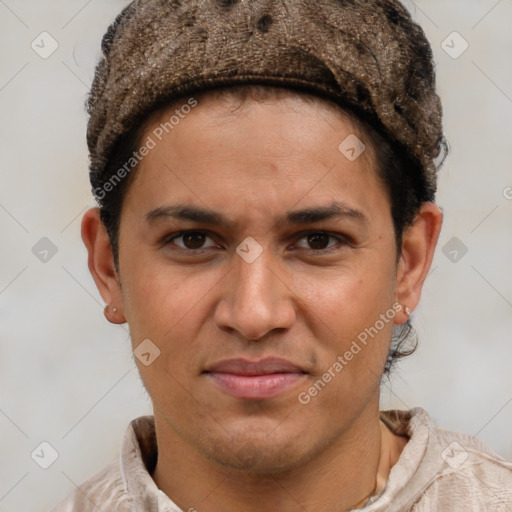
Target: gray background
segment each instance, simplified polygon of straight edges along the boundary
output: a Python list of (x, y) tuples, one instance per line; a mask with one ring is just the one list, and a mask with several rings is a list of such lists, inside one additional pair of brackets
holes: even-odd
[[(33, 512), (46, 510), (119, 455), (120, 440), (131, 418), (152, 412), (132, 359), (126, 326), (112, 326), (102, 316), (103, 303), (88, 272), (79, 230), (81, 214), (93, 204), (88, 181), (85, 137), (86, 117), (83, 107), (105, 29), (126, 2), (118, 0), (0, 0), (0, 172), (0, 335), (0, 511)], [(382, 408), (423, 406), (442, 427), (474, 434), (502, 455), (512, 460), (512, 308), (512, 150), (512, 65), (512, 4), (510, 0), (424, 0), (406, 3), (427, 34), (435, 52), (439, 89), (445, 108), (445, 129), (452, 150), (440, 175), (438, 201), (446, 216), (432, 271), (426, 283), (421, 305), (413, 317), (421, 345), (382, 389)], [(31, 452), (52, 454), (42, 441), (50, 443), (59, 456), (48, 469), (42, 469), (31, 457)], [(47, 31), (59, 46), (46, 60), (38, 54), (50, 51), (52, 42), (43, 32)], [(470, 46), (459, 56), (465, 42), (452, 32), (457, 31)]]

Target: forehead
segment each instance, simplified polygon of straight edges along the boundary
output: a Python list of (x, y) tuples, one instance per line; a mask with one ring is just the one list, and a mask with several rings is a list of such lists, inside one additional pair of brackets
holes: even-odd
[[(334, 102), (312, 94), (282, 87), (254, 85), (245, 85), (236, 87), (207, 90), (191, 97), (179, 99), (152, 112), (143, 123), (140, 138), (151, 137), (160, 146), (177, 141), (193, 143), (197, 136), (213, 139), (217, 138), (223, 149), (227, 147), (219, 139), (228, 135), (232, 144), (243, 142), (243, 146), (249, 146), (253, 140), (261, 146), (268, 142), (268, 137), (278, 136), (273, 145), (291, 143), (294, 139), (302, 143), (289, 151), (290, 158), (304, 149), (316, 149), (320, 154), (325, 150), (335, 149), (351, 161), (357, 159), (367, 168), (376, 168), (376, 155), (370, 136), (372, 130), (352, 112), (346, 110)], [(228, 124), (234, 124), (244, 128), (241, 132), (238, 127), (230, 132)], [(201, 152), (202, 148), (198, 142), (195, 152)], [(330, 134), (333, 130), (337, 131), (334, 138)], [(196, 128), (201, 134), (193, 133)]]
[(195, 106), (189, 109), (190, 99), (180, 100), (153, 113), (144, 124), (141, 142), (153, 141), (154, 147), (140, 164), (130, 191), (152, 199), (153, 209), (163, 206), (169, 196), (177, 197), (182, 205), (185, 200), (210, 204), (215, 202), (225, 208), (245, 202), (246, 207), (258, 200), (267, 201), (269, 207), (280, 203), (288, 212), (294, 203), (308, 198), (321, 200), (323, 207), (339, 200), (351, 207), (351, 202), (337, 196), (353, 196), (354, 200), (361, 199), (372, 187), (383, 188), (376, 178), (373, 148), (364, 132), (353, 118), (335, 105), (319, 98), (281, 92), (271, 95), (255, 97), (231, 95), (222, 93), (201, 95), (194, 98)]
[[(227, 119), (242, 115), (247, 111), (249, 106), (260, 105), (272, 105), (272, 110), (292, 110), (298, 113), (305, 112), (308, 116), (310, 108), (321, 115), (327, 113), (331, 116), (342, 118), (345, 123), (349, 124), (354, 132), (364, 132), (364, 123), (354, 112), (316, 93), (303, 90), (267, 85), (246, 84), (228, 87), (221, 87), (200, 91), (196, 94), (174, 100), (169, 103), (158, 108), (148, 115), (144, 124), (146, 128), (155, 123), (164, 123), (169, 120), (173, 113), (178, 114), (181, 109), (187, 115), (191, 110), (205, 112), (213, 119), (218, 120), (222, 118)], [(194, 109), (188, 109), (187, 104), (195, 104)]]

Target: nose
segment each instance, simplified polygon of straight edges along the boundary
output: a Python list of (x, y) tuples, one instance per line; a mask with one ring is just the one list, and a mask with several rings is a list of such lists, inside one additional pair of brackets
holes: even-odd
[(236, 331), (247, 340), (258, 340), (274, 329), (288, 329), (293, 325), (296, 315), (293, 298), (295, 293), (286, 285), (284, 277), (269, 250), (265, 250), (253, 263), (248, 263), (236, 254), (234, 256), (233, 267), (223, 280), (222, 298), (217, 305), (215, 313), (215, 323), (221, 329), (229, 331)]

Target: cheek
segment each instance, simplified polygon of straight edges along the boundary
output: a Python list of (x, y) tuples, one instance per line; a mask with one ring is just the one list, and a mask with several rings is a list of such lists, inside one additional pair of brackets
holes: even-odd
[(392, 263), (387, 264), (380, 259), (374, 259), (367, 254), (351, 265), (334, 272), (316, 272), (312, 274), (304, 274), (294, 280), (291, 286), (300, 298), (306, 313), (308, 309), (318, 317), (334, 335), (344, 338), (355, 336), (364, 328), (374, 324), (381, 314), (391, 307), (394, 295), (394, 287), (395, 277)]
[[(340, 273), (338, 277), (330, 275), (325, 279), (304, 279), (301, 287), (305, 310), (304, 317), (315, 318), (314, 334), (317, 339), (316, 346), (321, 364), (321, 372), (314, 376), (313, 382), (319, 382), (315, 389), (309, 389), (313, 394), (318, 393), (317, 405), (324, 407), (333, 406), (341, 402), (350, 407), (361, 403), (378, 388), (381, 374), (388, 355), (389, 345), (393, 331), (395, 310), (393, 309), (394, 279), (392, 258), (387, 266), (380, 260), (379, 269), (375, 268), (376, 263), (372, 263), (372, 258), (368, 258), (365, 264)], [(355, 396), (361, 397), (361, 400), (352, 401)], [(347, 397), (347, 389), (352, 397)], [(323, 391), (323, 383), (327, 389)]]
[[(166, 356), (173, 347), (163, 341), (170, 338), (179, 337), (184, 327), (193, 325), (189, 318), (194, 312), (194, 307), (200, 299), (201, 295), (194, 284), (195, 280), (187, 280), (183, 273), (179, 274), (177, 270), (172, 271), (169, 267), (165, 268), (148, 263), (142, 266), (142, 257), (140, 262), (134, 261), (126, 262), (123, 280), (123, 302), (126, 320), (129, 326), (132, 343), (134, 350), (144, 339), (149, 339), (156, 344), (160, 351), (162, 356)], [(141, 367), (142, 372), (146, 369)]]
[[(365, 405), (378, 395), (382, 373), (388, 354), (394, 323), (393, 295), (391, 286), (387, 289), (380, 287), (375, 281), (360, 279), (332, 281), (328, 291), (316, 289), (317, 302), (314, 310), (320, 321), (318, 330), (315, 334), (317, 355), (319, 355), (319, 372), (312, 377), (298, 398), (299, 403), (307, 407), (308, 413), (329, 423), (335, 416), (339, 424), (343, 424), (347, 417), (357, 416)], [(332, 415), (330, 419), (325, 417), (325, 410), (331, 411)]]
[(132, 343), (134, 350), (144, 340), (149, 339), (159, 349), (159, 356), (147, 367), (142, 360), (135, 359), (142, 381), (149, 394), (158, 406), (167, 411), (172, 416), (177, 416), (190, 406), (191, 392), (189, 385), (190, 379), (195, 373), (193, 354), (197, 352), (194, 348), (200, 340), (199, 332), (204, 321), (205, 296), (215, 283), (213, 278), (210, 284), (208, 277), (191, 277), (189, 273), (168, 267), (158, 266), (151, 268), (146, 266), (143, 271), (138, 271), (127, 276), (124, 296), (127, 320), (129, 324)]
[[(144, 267), (144, 271), (132, 272), (125, 288), (127, 308), (126, 314), (130, 329), (132, 344), (134, 350), (145, 339), (151, 340), (160, 350), (159, 356), (151, 366), (146, 366), (136, 359), (140, 375), (150, 395), (158, 400), (162, 399), (185, 404), (191, 397), (184, 390), (191, 392), (190, 382), (197, 376), (201, 362), (212, 349), (212, 342), (218, 332), (215, 328), (211, 329), (218, 288), (225, 270), (201, 270), (191, 267), (174, 268), (164, 263)], [(169, 402), (171, 410), (176, 406)]]
[[(126, 278), (123, 282), (123, 301), (125, 308), (125, 312), (134, 343), (140, 338), (153, 338), (157, 340), (163, 340), (174, 332), (189, 329), (194, 325), (192, 319), (201, 306), (201, 302), (216, 281), (207, 274), (199, 278), (191, 274), (190, 270), (179, 269), (164, 265), (145, 266), (142, 270), (130, 272), (127, 268)], [(134, 261), (133, 269), (142, 267)]]

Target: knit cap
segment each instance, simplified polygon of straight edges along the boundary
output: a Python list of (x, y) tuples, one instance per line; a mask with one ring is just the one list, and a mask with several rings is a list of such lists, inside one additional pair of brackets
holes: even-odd
[(87, 105), (89, 116), (87, 139), (90, 155), (90, 175), (93, 185), (105, 179), (105, 169), (119, 140), (142, 121), (153, 110), (174, 100), (216, 87), (246, 84), (255, 84), (285, 87), (319, 95), (337, 103), (367, 122), (419, 165), (428, 188), (433, 193), (436, 188), (436, 161), (446, 149), (442, 128), (442, 107), (435, 89), (435, 76), (431, 48), (423, 31), (398, 0), (134, 0), (122, 11), (109, 28), (102, 41), (102, 57), (97, 67)]

